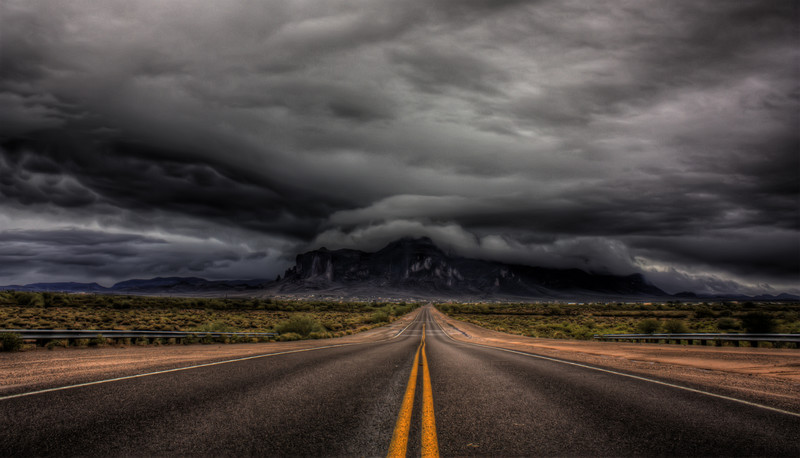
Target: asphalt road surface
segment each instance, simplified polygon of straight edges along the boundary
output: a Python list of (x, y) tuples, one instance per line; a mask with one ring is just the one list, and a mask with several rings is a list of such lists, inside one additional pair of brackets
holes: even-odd
[(323, 455), (327, 456), (446, 455), (542, 456), (582, 455), (800, 456), (800, 416), (651, 381), (532, 355), (453, 341), (447, 337), (425, 308), (409, 326), (392, 338), (366, 343), (339, 345), (277, 354), (54, 391), (0, 398), (0, 454), (14, 456), (183, 455)]

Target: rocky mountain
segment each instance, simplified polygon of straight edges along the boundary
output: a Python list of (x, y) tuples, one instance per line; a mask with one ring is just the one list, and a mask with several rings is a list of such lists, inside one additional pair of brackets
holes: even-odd
[(428, 297), (523, 298), (589, 298), (668, 297), (666, 293), (649, 283), (639, 274), (624, 276), (593, 274), (577, 269), (556, 269), (508, 264), (499, 262), (465, 258), (445, 253), (428, 238), (405, 238), (394, 242), (374, 253), (345, 249), (331, 251), (323, 248), (298, 255), (294, 266), (287, 270), (282, 280), (274, 288), (277, 293), (298, 293), (313, 291), (361, 296), (370, 295), (403, 295)]

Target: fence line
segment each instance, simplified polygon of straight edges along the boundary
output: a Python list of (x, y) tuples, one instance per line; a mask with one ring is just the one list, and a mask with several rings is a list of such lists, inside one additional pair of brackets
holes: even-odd
[(686, 341), (690, 346), (696, 341), (703, 345), (707, 345), (711, 343), (718, 346), (725, 342), (733, 342), (737, 347), (742, 342), (750, 342), (756, 346), (758, 342), (770, 342), (774, 344), (793, 343), (796, 345), (800, 344), (800, 334), (745, 334), (723, 333), (671, 333), (667, 334), (613, 334), (595, 335), (594, 339), (601, 340), (616, 341), (638, 341), (646, 343), (674, 343), (679, 344)]
[(228, 332), (206, 331), (163, 331), (141, 330), (86, 330), (16, 329), (0, 329), (0, 333), (15, 333), (25, 340), (52, 340), (75, 339), (89, 339), (101, 337), (115, 339), (131, 338), (142, 339), (170, 338), (205, 337), (217, 338), (222, 337), (270, 337), (277, 336), (277, 333), (255, 332)]

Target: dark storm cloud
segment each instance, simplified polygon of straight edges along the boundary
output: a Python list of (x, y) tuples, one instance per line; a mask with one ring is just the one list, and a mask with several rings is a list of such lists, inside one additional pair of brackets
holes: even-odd
[[(220, 272), (244, 275), (255, 266), (271, 261), (267, 252), (248, 252), (200, 240), (167, 240), (157, 237), (69, 228), (57, 230), (44, 230), (8, 231), (0, 232), (0, 255), (6, 262), (0, 265), (0, 276), (20, 279), (19, 283), (26, 283), (45, 276), (51, 281), (69, 277), (68, 271), (79, 269), (87, 278), (109, 286), (120, 278), (147, 277), (158, 275), (194, 275), (201, 273), (208, 277), (219, 277)], [(236, 270), (235, 264), (246, 265), (245, 269)], [(260, 270), (264, 276), (268, 270)]]
[(298, 206), (289, 188), (275, 190), (261, 183), (254, 183), (247, 175), (215, 164), (188, 162), (176, 153), (138, 144), (115, 144), (98, 151), (70, 138), (57, 138), (51, 141), (4, 144), (2, 160), (5, 166), (0, 174), (0, 196), (23, 205), (48, 203), (63, 207), (89, 206), (99, 201), (132, 211), (159, 209), (287, 235), (296, 237), (311, 236), (319, 220), (327, 213), (324, 203), (309, 202)]
[(701, 235), (691, 235), (678, 237), (633, 237), (630, 243), (632, 247), (650, 251), (657, 251), (662, 259), (678, 261), (689, 264), (702, 263), (712, 266), (722, 266), (743, 275), (779, 277), (785, 281), (795, 281), (800, 267), (798, 256), (800, 252), (800, 242), (793, 231), (767, 230), (761, 235), (757, 231), (723, 230)]
[[(766, 283), (793, 290), (800, 288), (797, 241), (800, 228), (800, 85), (797, 78), (796, 4), (786, 1), (588, 3), (577, 1), (270, 1), (253, 5), (222, 1), (201, 9), (192, 2), (11, 2), (0, 5), (0, 228), (5, 277), (63, 276), (87, 279), (123, 258), (105, 277), (188, 271), (214, 276), (269, 276), (285, 267), (296, 250), (321, 245), (372, 248), (402, 235), (429, 235), (464, 254), (528, 263), (627, 273), (640, 270), (670, 288), (768, 290)], [(123, 234), (134, 238), (92, 245), (73, 241), (77, 231), (88, 239)], [(205, 243), (219, 244), (207, 254), (189, 253)], [(32, 246), (42, 246), (54, 259), (47, 263)], [(19, 234), (32, 229), (38, 241), (22, 241)], [(66, 269), (70, 261), (85, 268)]]
[(505, 83), (508, 79), (503, 70), (495, 67), (468, 52), (454, 53), (452, 51), (434, 50), (429, 47), (421, 47), (414, 49), (405, 49), (395, 51), (392, 56), (392, 61), (400, 65), (404, 76), (423, 92), (437, 93), (450, 88), (459, 88), (464, 90), (494, 93), (498, 92), (499, 86)]

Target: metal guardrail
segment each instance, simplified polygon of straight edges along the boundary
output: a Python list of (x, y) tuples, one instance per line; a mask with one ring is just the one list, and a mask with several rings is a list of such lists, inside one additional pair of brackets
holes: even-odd
[(697, 341), (706, 346), (709, 342), (719, 345), (723, 342), (732, 342), (738, 346), (740, 342), (757, 342), (790, 343), (800, 344), (800, 334), (748, 334), (726, 333), (673, 333), (669, 334), (613, 334), (595, 335), (593, 339), (616, 341), (642, 341), (652, 343), (658, 343), (662, 341), (669, 343), (671, 342), (680, 343), (685, 340), (690, 345)]
[(192, 336), (201, 338), (206, 337), (266, 337), (277, 336), (277, 333), (252, 332), (225, 332), (203, 331), (162, 331), (140, 330), (58, 330), (0, 329), (0, 333), (14, 333), (20, 335), (23, 340), (40, 340), (47, 339), (51, 340), (74, 339), (92, 339), (100, 336), (113, 339), (132, 338), (144, 338), (148, 339), (163, 338), (184, 338)]

